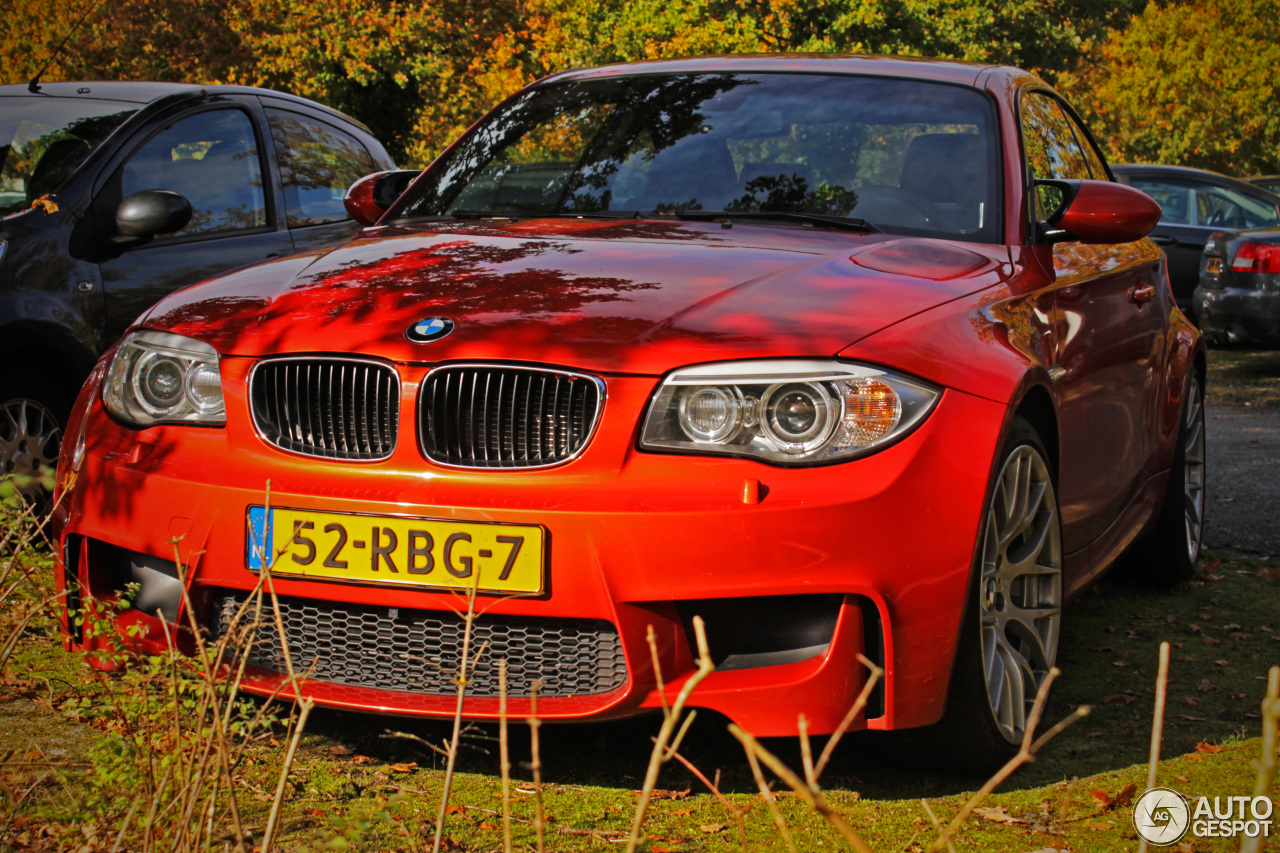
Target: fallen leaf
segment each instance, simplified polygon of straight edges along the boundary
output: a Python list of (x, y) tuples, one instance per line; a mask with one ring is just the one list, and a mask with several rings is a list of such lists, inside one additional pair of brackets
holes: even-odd
[(1257, 630), (1262, 632), (1266, 632), (1270, 633), (1274, 631), (1272, 627), (1267, 625), (1258, 626)]
[(1121, 693), (1123, 694), (1113, 694), (1103, 698), (1104, 703), (1110, 703), (1118, 701), (1122, 701), (1127, 704), (1131, 704), (1136, 701), (1136, 697), (1131, 695)]
[(1219, 692), (1220, 688), (1216, 687), (1209, 680), (1205, 679), (1199, 683), (1197, 688), (1199, 692), (1203, 692), (1207, 693), (1214, 692), (1214, 693)]
[[(651, 799), (656, 800), (668, 799), (675, 800), (680, 800), (685, 799), (691, 794), (691, 788), (687, 788), (682, 791), (655, 789), (651, 792)], [(640, 796), (641, 791), (631, 791), (629, 796)]]
[(694, 809), (692, 808), (680, 808), (682, 809), (677, 809), (670, 812), (671, 816), (687, 816), (693, 813)]
[(1266, 568), (1260, 568), (1257, 575), (1262, 579), (1268, 581), (1273, 581), (1280, 580), (1280, 569)]
[(1199, 742), (1195, 747), (1197, 752), (1201, 754), (1215, 754), (1222, 751), (1222, 747), (1217, 745), (1212, 744), (1205, 742)]
[(1131, 782), (1123, 786), (1114, 796), (1109, 795), (1103, 790), (1091, 790), (1090, 793), (1102, 811), (1108, 811), (1128, 805), (1136, 792), (1136, 784)]
[(1226, 666), (1230, 665), (1230, 661), (1225, 659), (1214, 660), (1214, 663), (1219, 666)]
[(713, 834), (723, 832), (728, 828), (726, 824), (710, 824), (699, 826), (699, 831), (708, 834)]
[(1224, 630), (1228, 630), (1228, 631), (1241, 629), (1242, 625), (1237, 623), (1227, 623), (1222, 626)]
[(1206, 635), (1203, 639), (1204, 644), (1210, 646), (1216, 646), (1221, 645), (1223, 641), (1220, 639), (1212, 637)]
[(1221, 558), (1217, 558), (1204, 565), (1203, 570), (1204, 574), (1208, 575), (1212, 575), (1218, 572), (1221, 566)]
[(479, 828), (489, 831), (496, 831), (500, 828), (496, 826), (485, 821), (483, 821), (479, 824)]
[(418, 766), (416, 762), (410, 762), (408, 763), (400, 763), (388, 765), (388, 770), (395, 772), (408, 773)]
[(998, 823), (1013, 824), (1026, 824), (1026, 821), (1010, 815), (1002, 805), (995, 807), (978, 807), (973, 810), (974, 814), (986, 821)]
[(1184, 696), (1183, 699), (1184, 704), (1191, 706), (1198, 706), (1198, 701), (1194, 697), (1188, 696)]
[(1114, 828), (1116, 824), (1113, 822), (1098, 822), (1090, 820), (1086, 820), (1084, 823), (1084, 828), (1094, 831), (1106, 831)]
[(1227, 638), (1234, 640), (1249, 640), (1253, 638), (1251, 634), (1236, 631), (1229, 634)]
[(338, 745), (328, 748), (327, 752), (332, 755), (339, 756), (346, 756), (355, 753), (355, 749), (356, 748), (344, 745)]
[(32, 210), (40, 210), (47, 214), (55, 213), (59, 210), (59, 206), (51, 199), (50, 195), (44, 195), (32, 202), (31, 207)]
[(1166, 617), (1167, 623), (1181, 623), (1185, 622), (1185, 617), (1181, 615), (1175, 614), (1171, 614)]
[(1176, 848), (1175, 853), (1195, 853), (1194, 846), (1190, 841), (1184, 841)]
[(1206, 721), (1207, 718), (1185, 714), (1181, 714), (1177, 717), (1183, 721)]
[(1189, 783), (1189, 777), (1179, 774), (1175, 774), (1174, 777), (1177, 780), (1183, 783)]
[(317, 808), (311, 810), (309, 814), (313, 817), (320, 818), (325, 818), (326, 816), (325, 812)]
[(1196, 754), (1190, 754), (1186, 757), (1190, 760), (1195, 761), (1199, 761), (1201, 762), (1205, 760), (1203, 755)]
[(1129, 665), (1124, 661), (1113, 661), (1111, 665), (1118, 667), (1126, 667)]
[(1091, 739), (1101, 737), (1106, 733), (1103, 732), (1090, 732), (1086, 734), (1086, 737)]
[(358, 754), (351, 757), (350, 763), (358, 765), (366, 764), (372, 761), (370, 757)]

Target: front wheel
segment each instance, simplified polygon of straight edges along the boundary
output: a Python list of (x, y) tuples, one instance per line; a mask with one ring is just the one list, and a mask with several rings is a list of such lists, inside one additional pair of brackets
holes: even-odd
[(987, 500), (976, 555), (974, 577), (958, 647), (947, 708), (942, 721), (929, 732), (935, 755), (945, 755), (953, 770), (985, 774), (1007, 762), (1020, 746), (1038, 690), (1056, 661), (1061, 625), (1063, 556), (1056, 486), (1044, 444), (1029, 423), (1018, 419), (1005, 440)]
[(29, 371), (18, 371), (0, 377), (0, 476), (12, 476), (19, 491), (38, 504), (48, 499), (48, 492), (39, 480), (40, 476), (51, 476), (56, 466), (69, 407), (54, 383), (42, 375)]

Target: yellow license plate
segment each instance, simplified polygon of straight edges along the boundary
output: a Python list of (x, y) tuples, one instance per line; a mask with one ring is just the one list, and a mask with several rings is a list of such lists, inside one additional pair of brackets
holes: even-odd
[(543, 560), (545, 532), (541, 526), (331, 513), (280, 507), (250, 507), (248, 512), (247, 567), (258, 572), (268, 563), (273, 574), (352, 582), (463, 590), (477, 586), (480, 591), (507, 594), (539, 594), (544, 588)]

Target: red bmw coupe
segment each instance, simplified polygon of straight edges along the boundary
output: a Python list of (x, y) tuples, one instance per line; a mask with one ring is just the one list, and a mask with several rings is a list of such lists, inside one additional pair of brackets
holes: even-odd
[[(465, 714), (487, 720), (498, 715), (497, 661), (508, 661), (511, 714), (527, 714), (531, 685), (541, 679), (539, 715), (558, 720), (621, 718), (661, 707), (647, 632), (652, 628), (666, 691), (674, 695), (694, 670), (693, 616), (704, 618), (715, 669), (691, 698), (761, 736), (793, 735), (801, 711), (815, 734), (833, 730), (866, 680), (859, 652), (886, 672), (857, 727), (894, 730), (938, 724), (961, 759), (998, 760), (1021, 739), (1031, 701), (1057, 656), (1063, 607), (1126, 552), (1149, 580), (1171, 582), (1193, 574), (1201, 538), (1204, 472), (1203, 345), (1170, 296), (1164, 254), (1145, 237), (1161, 211), (1146, 195), (1116, 182), (1080, 118), (1037, 77), (1013, 68), (889, 58), (758, 56), (665, 61), (572, 71), (541, 80), (502, 103), (419, 175), (371, 175), (352, 188), (346, 203), (367, 226), (344, 246), (269, 261), (173, 294), (144, 314), (97, 366), (72, 415), (59, 468), (59, 582), (72, 612), (90, 600), (115, 603), (134, 643), (156, 649), (194, 623), (219, 638), (266, 572), (278, 597), (248, 654), (248, 689), (266, 694), (282, 686), (286, 653), (307, 681), (284, 688), (330, 706), (424, 716), (452, 714), (462, 626), (459, 592), (479, 590), (475, 645), (487, 644), (469, 685)], [(97, 643), (68, 620), (69, 645)]]

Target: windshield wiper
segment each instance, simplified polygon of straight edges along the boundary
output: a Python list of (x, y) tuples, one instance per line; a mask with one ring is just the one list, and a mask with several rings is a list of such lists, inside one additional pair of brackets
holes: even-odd
[(679, 219), (694, 221), (731, 221), (738, 220), (767, 221), (791, 221), (843, 230), (866, 232), (880, 232), (879, 228), (865, 219), (804, 212), (762, 211), (731, 212), (725, 211), (674, 211), (669, 213), (665, 212), (655, 212), (650, 215), (654, 218), (673, 216)]

